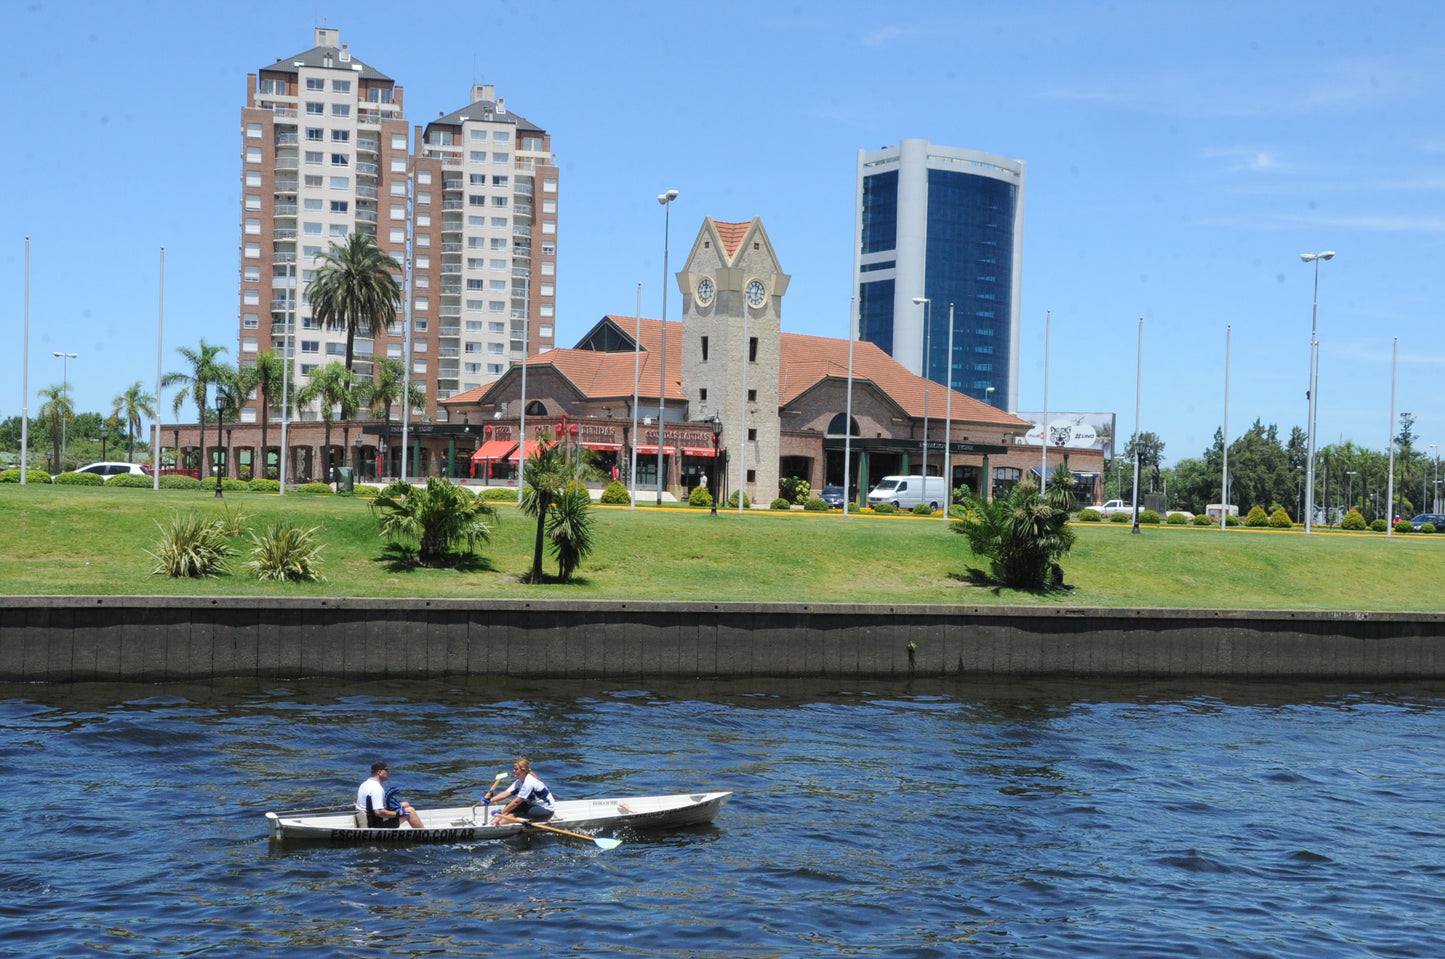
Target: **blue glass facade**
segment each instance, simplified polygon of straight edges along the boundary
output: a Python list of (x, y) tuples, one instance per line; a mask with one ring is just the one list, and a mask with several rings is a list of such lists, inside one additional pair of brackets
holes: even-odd
[(859, 294), (859, 339), (876, 345), (886, 353), (892, 354), (894, 334), (893, 304), (895, 293), (895, 282), (892, 278), (861, 284)]
[(896, 170), (865, 177), (863, 183), (862, 210), (862, 254), (867, 254), (896, 249), (899, 174)]
[[(929, 169), (928, 178), (927, 244), (925, 294), (932, 302), (927, 375), (936, 382), (948, 383), (950, 362), (954, 388), (983, 401), (987, 386), (995, 386), (997, 399), (1005, 397), (1010, 363), (1010, 319), (1012, 312), (1014, 226), (1018, 187), (998, 179), (953, 171)], [(948, 303), (954, 306), (953, 357), (948, 356)]]

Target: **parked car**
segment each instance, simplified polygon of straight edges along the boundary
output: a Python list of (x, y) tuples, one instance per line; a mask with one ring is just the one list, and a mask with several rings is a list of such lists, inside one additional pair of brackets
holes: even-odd
[(97, 473), (108, 480), (111, 476), (124, 474), (143, 475), (147, 476), (151, 475), (150, 469), (143, 464), (137, 464), (122, 462), (108, 461), (93, 463), (79, 468), (73, 472)]
[(1411, 522), (1417, 528), (1426, 523), (1432, 524), (1438, 532), (1445, 528), (1445, 514), (1431, 513), (1422, 513), (1412, 518)]
[(896, 509), (909, 510), (921, 503), (927, 503), (935, 512), (946, 501), (947, 493), (944, 477), (930, 476), (926, 478), (920, 475), (901, 476), (884, 476), (868, 495), (867, 500), (870, 507), (882, 502), (891, 502)]
[(846, 498), (843, 486), (824, 486), (819, 494), (821, 499), (828, 504), (830, 508), (837, 509), (842, 509)]
[(1120, 499), (1108, 500), (1103, 504), (1090, 507), (1101, 516), (1106, 518), (1118, 513), (1133, 513), (1133, 506)]

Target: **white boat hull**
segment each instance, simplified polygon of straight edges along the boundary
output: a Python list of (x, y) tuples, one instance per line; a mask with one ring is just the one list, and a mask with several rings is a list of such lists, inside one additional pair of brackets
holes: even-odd
[[(304, 810), (266, 813), (272, 840), (328, 840), (350, 842), (417, 843), (448, 843), (510, 838), (526, 831), (537, 833), (531, 827), (517, 823), (490, 825), (490, 818), (502, 809), (502, 803), (489, 806), (478, 805), (417, 810), (424, 827), (418, 830), (405, 823), (396, 828), (370, 828), (358, 825), (357, 813), (352, 809)], [(544, 824), (572, 832), (605, 830), (673, 828), (710, 822), (731, 796), (731, 792), (708, 792), (646, 797), (558, 801), (556, 815)]]

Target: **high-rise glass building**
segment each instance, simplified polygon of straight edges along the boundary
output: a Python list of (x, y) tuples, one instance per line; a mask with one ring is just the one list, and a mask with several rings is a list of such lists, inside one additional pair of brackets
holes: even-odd
[[(858, 154), (854, 283), (857, 295), (855, 336), (877, 345), (910, 370), (943, 385), (951, 381), (955, 390), (1006, 410), (1016, 410), (1025, 172), (1025, 162), (969, 150), (936, 146), (923, 139), (904, 139), (896, 146)], [(953, 308), (952, 355), (949, 331), (950, 304)], [(913, 303), (919, 297), (928, 299), (927, 306)]]

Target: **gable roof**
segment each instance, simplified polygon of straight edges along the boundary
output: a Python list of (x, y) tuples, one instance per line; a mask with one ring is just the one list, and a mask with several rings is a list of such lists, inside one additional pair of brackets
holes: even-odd
[(332, 60), (328, 68), (335, 69), (349, 70), (364, 79), (373, 80), (391, 81), (391, 78), (353, 56), (347, 61), (342, 61), (340, 48), (331, 46), (319, 46), (294, 56), (284, 58), (267, 67), (262, 68), (262, 72), (277, 72), (297, 75), (299, 66), (326, 68), (325, 58), (329, 55)]
[(751, 221), (733, 223), (712, 220), (714, 226), (726, 257), (730, 261), (735, 256), (751, 224)]

